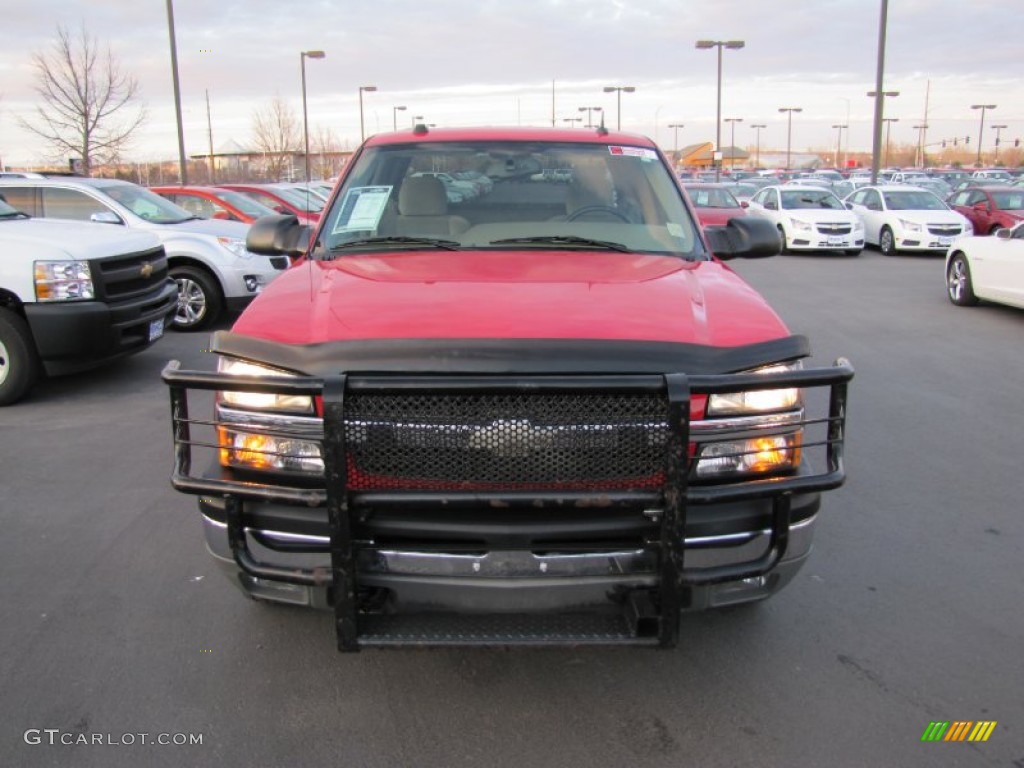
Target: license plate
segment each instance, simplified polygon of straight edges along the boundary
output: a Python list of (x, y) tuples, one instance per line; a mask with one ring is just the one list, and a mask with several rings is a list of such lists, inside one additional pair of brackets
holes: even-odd
[(151, 321), (149, 325), (149, 341), (154, 341), (159, 338), (164, 334), (164, 319), (162, 318)]
[(830, 236), (828, 239), (828, 244), (838, 246), (846, 245), (847, 243), (846, 238), (838, 236)]
[(952, 244), (954, 237), (938, 237), (938, 243), (942, 246), (948, 246)]

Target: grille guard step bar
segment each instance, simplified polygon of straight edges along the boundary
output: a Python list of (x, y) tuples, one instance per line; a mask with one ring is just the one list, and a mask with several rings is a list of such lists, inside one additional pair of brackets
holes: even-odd
[[(847, 385), (854, 373), (849, 361), (839, 358), (832, 367), (774, 372), (687, 376), (681, 373), (631, 376), (384, 376), (340, 374), (325, 378), (241, 376), (181, 370), (178, 361), (170, 361), (161, 373), (169, 387), (174, 441), (173, 486), (181, 492), (224, 497), (230, 543), (238, 567), (250, 576), (306, 586), (328, 586), (332, 591), (339, 650), (352, 652), (360, 649), (360, 614), (357, 602), (356, 545), (351, 536), (351, 517), (361, 508), (376, 503), (402, 503), (408, 505), (454, 504), (642, 506), (660, 508), (660, 536), (649, 544), (657, 551), (660, 565), (656, 592), (639, 600), (653, 604), (655, 615), (644, 619), (646, 645), (653, 625), (657, 646), (672, 647), (677, 643), (682, 593), (688, 587), (754, 578), (768, 574), (785, 557), (790, 524), (791, 495), (837, 488), (845, 481), (844, 449)], [(664, 453), (664, 487), (656, 491), (580, 491), (502, 492), (428, 491), (375, 493), (350, 491), (346, 486), (345, 405), (347, 391), (406, 391), (417, 390), (437, 391), (595, 391), (660, 392), (667, 395), (669, 434)], [(824, 446), (826, 470), (816, 473), (805, 466), (795, 475), (712, 485), (690, 484), (690, 402), (692, 396), (789, 387), (828, 387), (829, 393)], [(192, 471), (192, 446), (217, 447), (192, 441), (191, 425), (212, 426), (213, 422), (189, 418), (188, 390), (255, 392), (311, 396), (323, 400), (324, 487), (199, 476)], [(326, 507), (330, 526), (331, 571), (286, 569), (257, 562), (247, 548), (242, 499), (251, 499)], [(750, 562), (686, 571), (683, 562), (687, 505), (724, 503), (748, 499), (772, 500), (771, 536), (765, 553)], [(374, 634), (373, 645), (389, 645), (387, 638)]]

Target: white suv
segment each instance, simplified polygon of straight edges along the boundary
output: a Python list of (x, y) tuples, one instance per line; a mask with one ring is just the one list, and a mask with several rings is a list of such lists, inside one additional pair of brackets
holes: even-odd
[(73, 177), (52, 177), (40, 179), (0, 179), (0, 194), (15, 208), (37, 218), (60, 219), (99, 222), (155, 233), (166, 250), (171, 276), (178, 285), (178, 306), (173, 325), (176, 330), (192, 331), (205, 328), (215, 321), (224, 309), (239, 310), (245, 307), (268, 283), (289, 265), (288, 257), (270, 257), (253, 254), (245, 248), (248, 226), (238, 222), (199, 219), (171, 202), (140, 186), (120, 180)]

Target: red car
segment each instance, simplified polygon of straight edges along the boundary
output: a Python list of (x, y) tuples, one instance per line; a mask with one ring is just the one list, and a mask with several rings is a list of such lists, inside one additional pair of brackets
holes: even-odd
[(1010, 228), (1024, 219), (1024, 188), (1007, 186), (989, 186), (964, 189), (953, 194), (948, 201), (951, 207), (969, 219), (977, 235), (993, 234), (997, 229)]
[(300, 224), (315, 224), (319, 219), (325, 203), (323, 199), (315, 195), (284, 184), (223, 184), (223, 188), (236, 191), (254, 200), (278, 213), (293, 213), (298, 219)]
[(711, 183), (692, 183), (686, 182), (684, 187), (691, 201), (696, 209), (697, 216), (702, 227), (713, 225), (726, 225), (730, 218), (747, 216), (747, 212), (728, 189), (727, 185)]
[(239, 221), (245, 223), (251, 223), (261, 216), (274, 215), (276, 211), (238, 192), (216, 187), (194, 186), (160, 186), (151, 188), (152, 191), (168, 199), (187, 211), (201, 218)]

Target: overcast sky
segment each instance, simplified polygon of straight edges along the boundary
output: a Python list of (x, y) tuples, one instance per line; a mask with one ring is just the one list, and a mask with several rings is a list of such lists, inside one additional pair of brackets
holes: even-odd
[[(375, 85), (379, 90), (363, 97), (367, 133), (392, 130), (395, 105), (400, 127), (407, 127), (415, 114), (439, 125), (551, 125), (553, 82), (556, 121), (579, 116), (580, 106), (604, 106), (608, 125), (615, 127), (616, 95), (601, 92), (604, 85), (633, 85), (637, 92), (622, 95), (622, 129), (654, 136), (665, 149), (714, 139), (716, 51), (694, 49), (696, 39), (743, 39), (747, 47), (723, 52), (723, 116), (744, 119), (734, 127), (737, 146), (753, 146), (755, 123), (765, 123), (760, 148), (785, 150), (787, 123), (779, 107), (802, 107), (792, 122), (792, 150), (834, 148), (838, 132), (830, 126), (849, 122), (849, 149), (870, 150), (873, 101), (864, 95), (875, 87), (880, 0), (343, 0), (173, 0), (187, 153), (207, 152), (206, 95), (209, 91), (214, 146), (230, 140), (249, 145), (253, 112), (280, 94), (301, 118), (300, 50), (323, 49), (326, 59), (306, 62), (310, 133), (329, 127), (344, 146), (359, 143), (358, 86)], [(968, 135), (976, 147), (980, 114), (971, 104), (997, 104), (986, 116), (984, 144), (990, 148), (996, 135), (990, 126), (1004, 124), (1003, 141), (1024, 136), (1024, 77), (1017, 25), (1021, 0), (889, 0), (885, 89), (901, 92), (886, 105), (894, 143), (915, 143), (928, 97), (928, 142)], [(0, 53), (0, 159), (9, 166), (44, 162), (52, 157), (46, 144), (19, 126), (18, 117), (31, 118), (37, 105), (31, 55), (52, 51), (58, 20), (76, 31), (83, 23), (137, 79), (149, 118), (127, 155), (134, 159), (177, 158), (166, 3), (155, 0), (34, 0), (5, 15)], [(731, 129), (725, 124), (721, 143), (731, 144)]]

